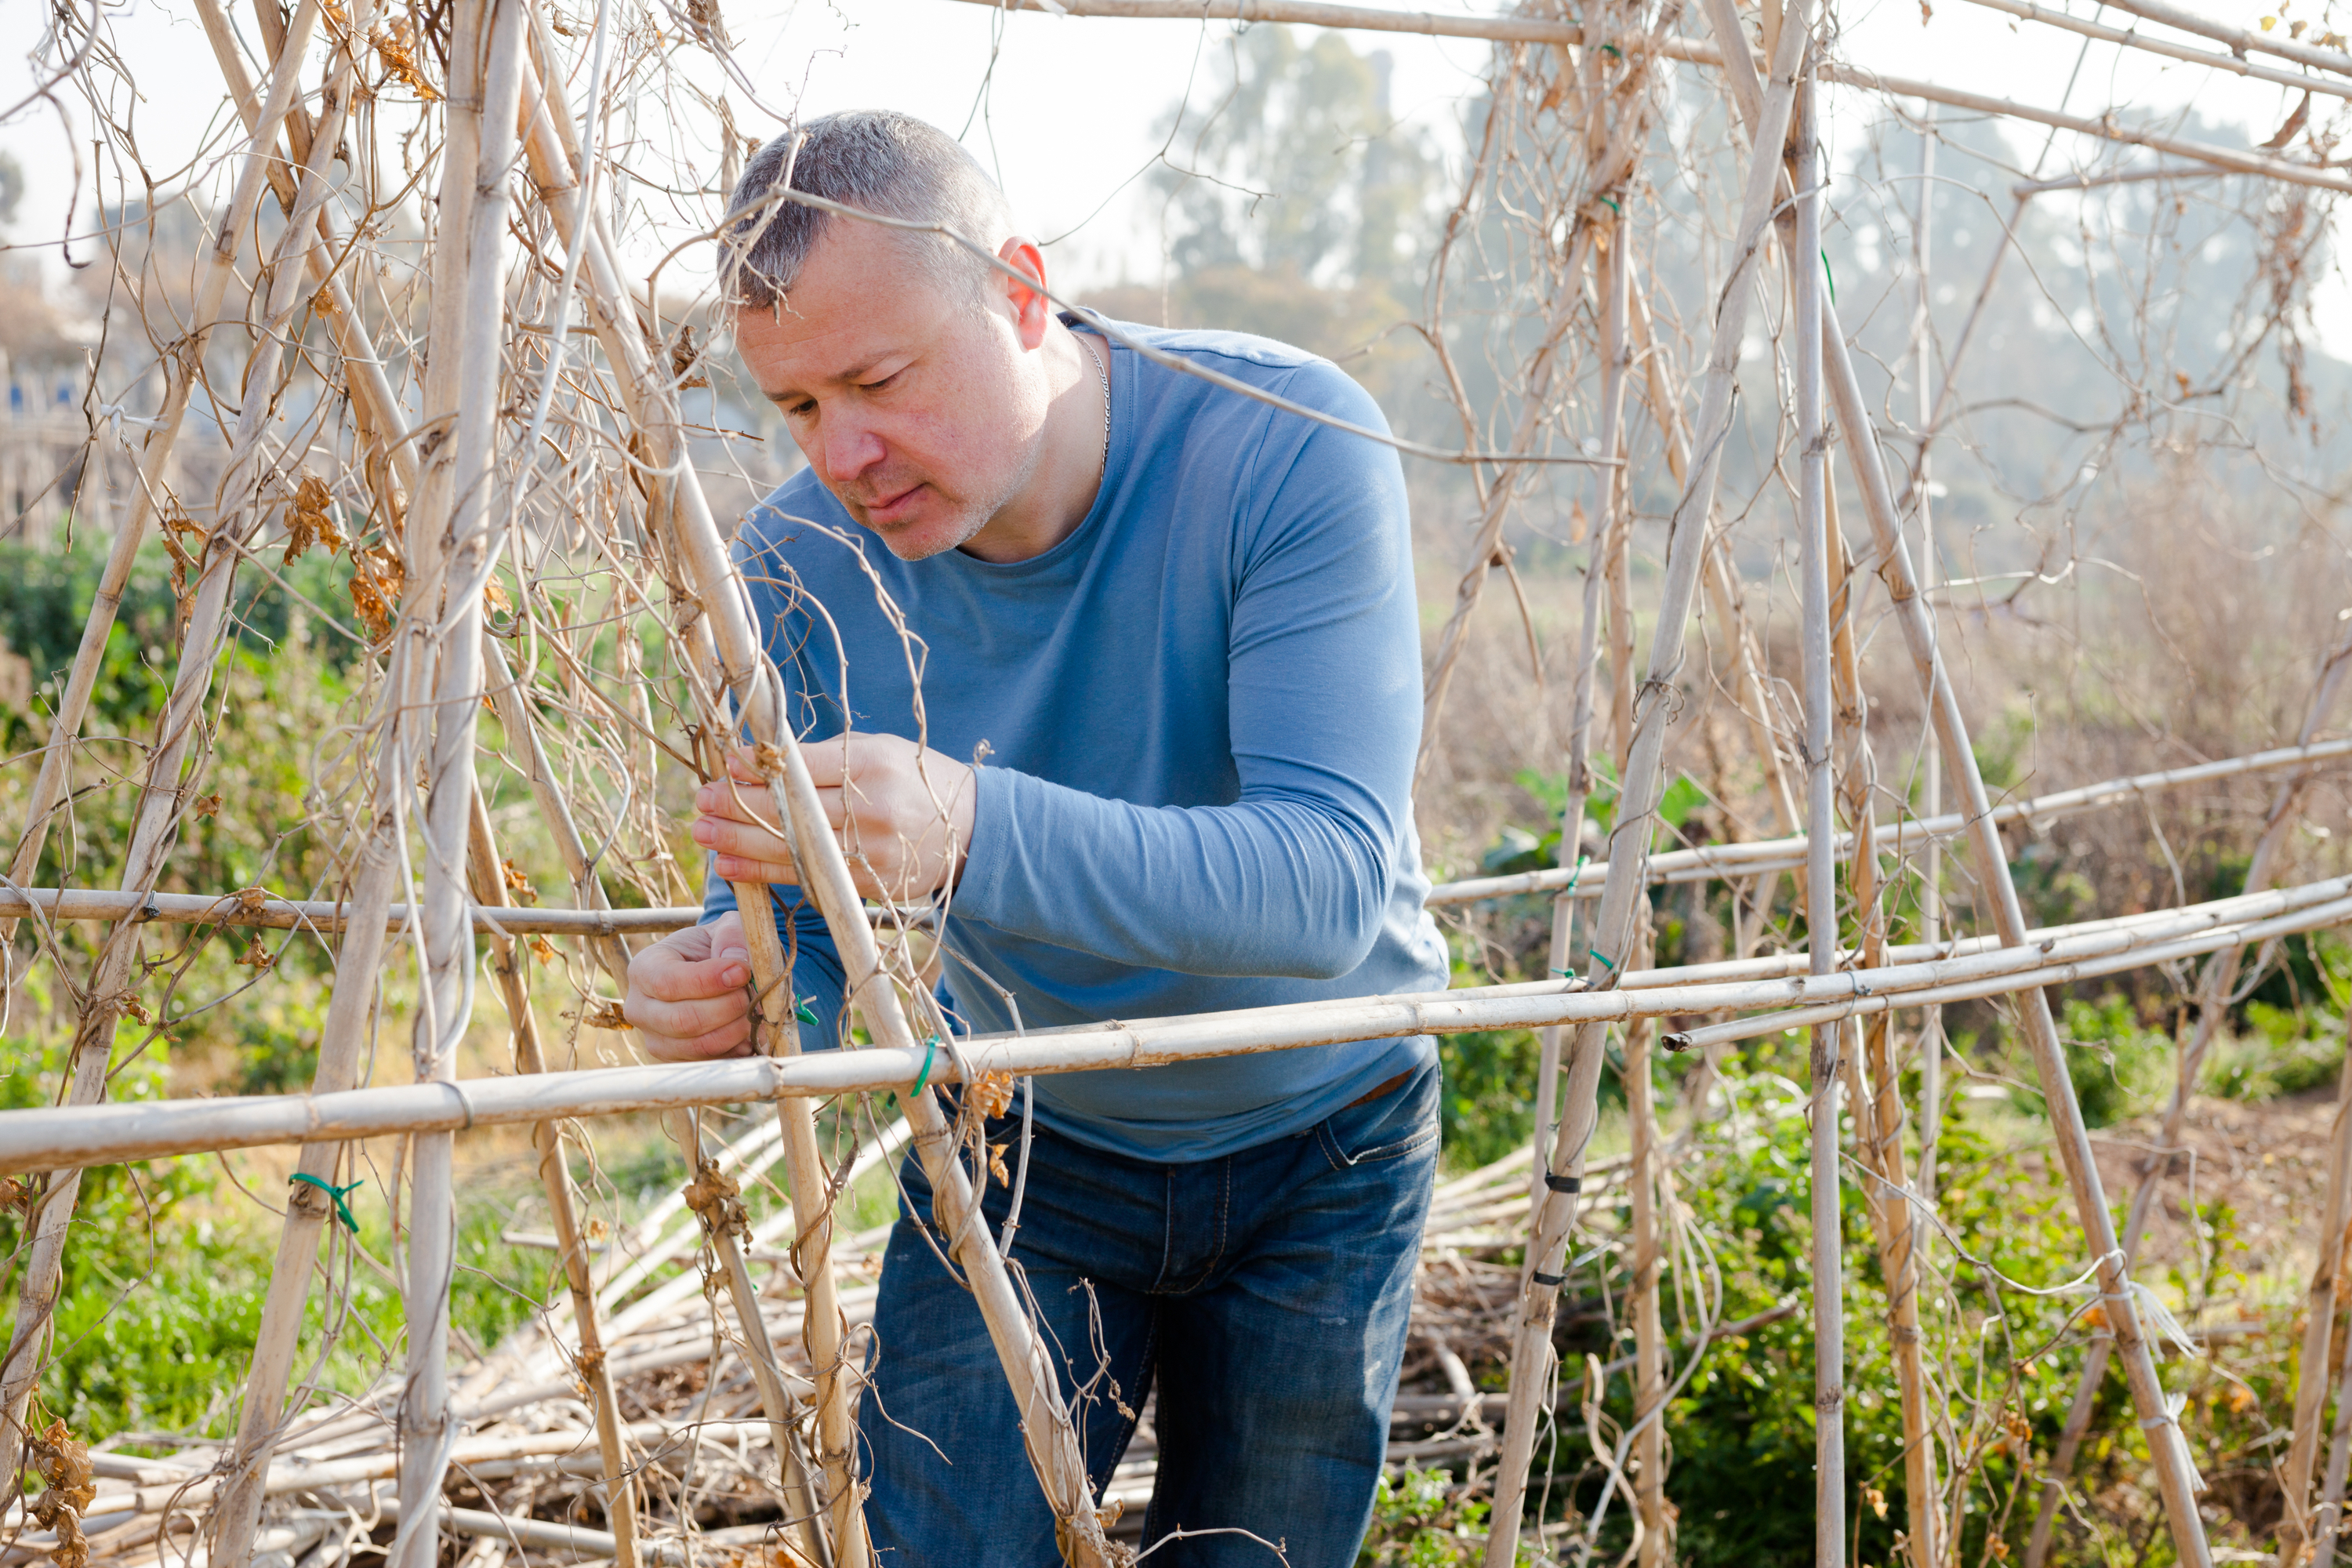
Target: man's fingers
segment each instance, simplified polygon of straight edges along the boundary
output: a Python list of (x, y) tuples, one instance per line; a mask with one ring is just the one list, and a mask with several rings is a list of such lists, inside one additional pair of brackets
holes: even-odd
[(719, 1034), (739, 1026), (748, 1031), (750, 1012), (749, 993), (735, 987), (720, 995), (682, 1000), (667, 1000), (652, 995), (644, 986), (634, 986), (624, 1008), (631, 1024), (647, 1034), (663, 1039), (690, 1041)]
[(748, 952), (742, 942), (739, 925), (733, 949), (719, 948), (706, 958), (690, 958), (673, 953), (632, 967), (632, 992), (656, 1003), (681, 1004), (720, 998), (741, 990), (751, 980)]
[(647, 1033), (645, 1048), (656, 1060), (672, 1063), (700, 1061), (748, 1055), (752, 1030), (748, 1016), (729, 1026), (689, 1038), (666, 1037)]

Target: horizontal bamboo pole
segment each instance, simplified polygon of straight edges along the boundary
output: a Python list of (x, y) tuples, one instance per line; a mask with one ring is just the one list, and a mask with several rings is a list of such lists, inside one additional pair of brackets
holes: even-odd
[[(1938, 986), (1986, 983), (1985, 995), (2063, 983), (2068, 966), (2118, 954), (2135, 955), (2118, 969), (2262, 939), (2265, 922), (2304, 914), (2302, 930), (2352, 920), (2352, 876), (2207, 906), (2192, 906), (2073, 935), (1871, 970), (1698, 984), (1586, 990), (1564, 981), (1335, 1001), (972, 1038), (958, 1053), (976, 1072), (1046, 1073), (1144, 1068), (1177, 1061), (1375, 1038), (1627, 1020), (1674, 1015), (1810, 1007), (1898, 994), (1906, 1006)], [(0, 1112), (0, 1173), (317, 1140), (353, 1139), (780, 1099), (906, 1090), (927, 1072), (931, 1082), (959, 1081), (954, 1058), (919, 1046), (834, 1050), (791, 1058), (599, 1069), (360, 1089), (333, 1094), (113, 1104)]]
[[(323, 934), (341, 933), (349, 928), (349, 903), (320, 900), (289, 900), (256, 889), (218, 896), (31, 888), (0, 889), (0, 918), (19, 918), (37, 913), (51, 921), (153, 922), (313, 931)], [(470, 911), (475, 931), (509, 933), (593, 936), (666, 932), (694, 925), (703, 913), (700, 905), (629, 910), (590, 910), (475, 905)], [(414, 915), (411, 905), (389, 905), (389, 932), (404, 932)]]
[[(48, 921), (162, 922), (341, 932), (349, 927), (349, 903), (289, 900), (256, 888), (221, 896), (0, 887), (0, 920), (37, 914)], [(2149, 793), (2352, 758), (2352, 739), (2339, 739), (2105, 781), (1997, 805), (1990, 814), (1994, 823), (2043, 822), (2123, 804)], [(477, 931), (598, 937), (664, 933), (691, 926), (702, 917), (701, 906), (607, 910), (477, 906), (472, 916)], [(1674, 882), (1776, 873), (1802, 867), (1807, 840), (1795, 836), (1665, 852), (1649, 858), (1653, 879)], [(1457, 880), (1434, 885), (1425, 902), (1433, 907), (1574, 888), (1571, 897), (1597, 897), (1609, 869), (1604, 862), (1574, 869), (1555, 868), (1514, 875)], [(1898, 856), (1966, 831), (1967, 817), (1956, 813), (1880, 826), (1875, 837)], [(404, 931), (412, 910), (404, 904), (389, 907), (390, 931)], [(1853, 836), (1839, 835), (1839, 853), (1850, 852)], [(876, 919), (893, 924), (901, 914), (877, 911)]]
[[(2128, 941), (2105, 954), (2075, 960), (2046, 961), (2033, 970), (2036, 986), (2061, 985), (2210, 952), (2221, 947), (2251, 945), (2289, 935), (2352, 922), (2352, 899), (2345, 899), (2263, 921), (2167, 941)], [(1824, 1025), (1848, 1017), (1999, 995), (2022, 988), (2005, 973), (1956, 980), (1940, 984), (1873, 993), (1840, 1002), (1759, 1015), (1667, 1036), (1669, 1049), (1689, 1050), (1801, 1027)], [(2005, 954), (2032, 949), (1997, 949)]]
[[(964, 0), (995, 9), (1048, 11), (1074, 16), (1279, 22), (1396, 33), (1574, 46), (1586, 41), (1579, 24), (1501, 16), (1459, 17), (1329, 4), (1318, 0)], [(2255, 152), (2200, 142), (2121, 123), (2113, 118), (2073, 115), (1912, 79), (1888, 77), (1859, 67), (1824, 62), (1817, 72), (1822, 80), (2075, 132), (2095, 138), (2174, 153), (2235, 172), (2332, 190), (2352, 192), (2352, 176)], [(2352, 61), (2338, 52), (2297, 46), (2291, 50), (2260, 34), (2222, 26), (2153, 0), (2116, 0), (2120, 9), (2230, 44), (2234, 52), (2256, 47), (2327, 70), (2352, 70)], [(1663, 58), (1720, 68), (1721, 57), (1711, 46), (1678, 37), (1650, 40), (1638, 32), (1611, 40), (1622, 48), (1652, 47)], [(2175, 46), (2153, 51), (2172, 58), (2193, 57), (2220, 69), (2231, 69), (2229, 62)], [(2129, 34), (2131, 48), (2150, 42)]]
[[(2110, 780), (1994, 806), (1989, 817), (1998, 826), (2015, 822), (2045, 822), (2132, 801), (2149, 793), (2352, 757), (2352, 739), (2340, 739)], [(1800, 835), (1665, 852), (1649, 858), (1654, 879), (1671, 882), (1781, 872), (1803, 866), (1808, 840)], [(1572, 897), (1597, 898), (1608, 868), (1605, 862), (1576, 869), (1554, 868), (1507, 876), (1466, 879), (1434, 885), (1424, 903), (1438, 906), (1574, 888)], [(1968, 829), (1969, 818), (1962, 812), (1876, 826), (1874, 839), (1898, 856), (1915, 851), (1929, 840), (1957, 837)], [(1840, 856), (1851, 852), (1854, 836), (1841, 832), (1835, 845)]]
[(2258, 64), (2231, 54), (2191, 47), (2130, 29), (2119, 29), (2028, 0), (1969, 0), (1973, 4), (2060, 28), (2090, 38), (2201, 66), (2228, 74), (2341, 98), (2352, 98), (2352, 80), (2316, 75)]

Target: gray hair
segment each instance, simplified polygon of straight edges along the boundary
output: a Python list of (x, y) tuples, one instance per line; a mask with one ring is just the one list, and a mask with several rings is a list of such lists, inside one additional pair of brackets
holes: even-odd
[[(777, 136), (760, 149), (742, 174), (730, 200), (730, 220), (720, 230), (722, 296), (730, 309), (770, 309), (788, 293), (834, 215), (788, 200), (769, 200), (790, 179), (789, 188), (880, 216), (943, 225), (992, 252), (1012, 231), (1010, 211), (1002, 194), (961, 143), (913, 116), (885, 110), (856, 110), (826, 115)], [(893, 232), (936, 281), (969, 288), (976, 302), (993, 268), (939, 235)]]

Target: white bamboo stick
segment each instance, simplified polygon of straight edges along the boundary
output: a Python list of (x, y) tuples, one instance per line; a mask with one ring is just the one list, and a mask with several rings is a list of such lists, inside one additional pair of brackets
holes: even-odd
[[(562, 1123), (546, 1120), (532, 1125), (532, 1138), (572, 1309), (577, 1349), (571, 1362), (586, 1386), (597, 1434), (607, 1519), (615, 1540), (615, 1568), (636, 1568), (638, 1552), (635, 1481), (625, 1449), (623, 1421), (598, 1314), (587, 1241), (579, 1219), (577, 1195), (565, 1154)], [(517, 1071), (537, 1075), (548, 1071), (536, 1016), (516, 942), (503, 935), (491, 938), (489, 958), (508, 1011)], [(486, 803), (478, 789), (469, 816), (469, 871), (475, 897), (494, 907), (507, 902), (507, 889)]]
[[(1808, 0), (1796, 0), (1790, 10), (1797, 22), (1774, 57), (1773, 75), (1715, 318), (1706, 380), (1695, 425), (1696, 464), (1669, 525), (1666, 574), (1632, 755), (1623, 775), (1612, 840), (1612, 869), (1593, 927), (1591, 979), (1605, 989), (1629, 949), (1633, 902), (1647, 883), (1643, 863), (1663, 786), (1663, 752), (1705, 540), (1724, 440), (1729, 429), (1732, 389), (1752, 290), (1750, 283), (1771, 217), (1780, 144), (1791, 106), (1797, 61), (1795, 36), (1805, 32)], [(1543, 1390), (1554, 1374), (1550, 1330), (1584, 1152), (1593, 1127), (1604, 1031), (1591, 1025), (1579, 1030), (1571, 1047), (1566, 1100), (1542, 1200), (1535, 1206), (1513, 1336), (1511, 1393), (1484, 1561), (1488, 1568), (1512, 1568)]]
[[(2019, 1014), (2042, 1089), (2056, 1144), (2100, 1279), (2102, 1298), (2154, 1460), (2175, 1550), (2184, 1563), (2205, 1568), (2212, 1562), (2194, 1499), (2197, 1483), (2183, 1436), (2168, 1410), (2147, 1343), (2140, 1331), (2137, 1307), (2045, 994), (2036, 988), (2021, 994)], [(1822, 300), (1825, 358), (1851, 463), (1856, 473), (1897, 618), (1935, 718), (1946, 764), (1974, 823), (1969, 837), (1980, 889), (1990, 899), (1998, 931), (2011, 944), (2026, 941), (2025, 921), (1978, 767), (1900, 527), (1864, 397), (1831, 302)]]
[[(1793, 1008), (1748, 1021), (1758, 1034), (1936, 999), (1999, 994), (2134, 968), (2352, 921), (2352, 877), (2274, 894), (2262, 915), (2221, 923), (2200, 908), (2167, 913), (2165, 926), (2112, 927), (1954, 958), (1816, 976), (1601, 991), (1542, 983), (1314, 1004), (971, 1038), (958, 1049), (973, 1072), (1024, 1074), (1143, 1068), (1174, 1061), (1379, 1037), (1593, 1023), (1772, 1006)], [(682, 1066), (607, 1068), (352, 1090), (334, 1095), (238, 1097), (0, 1112), (0, 1174), (59, 1166), (88, 1166), (189, 1152), (662, 1110), (775, 1099), (902, 1091), (917, 1081), (929, 1054), (934, 1081), (961, 1082), (962, 1071), (943, 1053), (915, 1047), (843, 1049), (787, 1059), (755, 1058)]]
[[(419, 1084), (455, 1082), (457, 1051), (469, 1022), (474, 958), (467, 871), (476, 794), (475, 740), (485, 686), (480, 655), (484, 591), (494, 555), (490, 511), (502, 388), (504, 242), (509, 222), (508, 175), (517, 147), (528, 0), (459, 0), (453, 24), (424, 424), (452, 420), (455, 426), (425, 453), (404, 542), (408, 556), (400, 637), (420, 670), (433, 668), (431, 728), (422, 830), (418, 997), (413, 1050)], [(446, 1364), (449, 1304), (455, 1268), (454, 1136), (441, 1131), (418, 1133), (412, 1146), (405, 1293), (406, 1366), (399, 1409), (403, 1523), (387, 1554), (388, 1568), (432, 1568), (439, 1549), (431, 1521), (453, 1439)]]
[[(1821, 249), (1814, 92), (1810, 68), (1798, 80), (1790, 178), (1795, 193), (1790, 265), (1794, 305), (1793, 419), (1799, 471), (1798, 510), (1809, 858), (1805, 881), (1809, 957), (1812, 974), (1831, 973), (1837, 957), (1839, 912), (1834, 852), (1833, 713), (1825, 428), (1822, 419), (1820, 269), (1810, 263)], [(1845, 1489), (1842, 1216), (1839, 1128), (1841, 1024), (1816, 1025), (1810, 1053), (1810, 1205), (1811, 1223), (1810, 1269), (1815, 1344), (1815, 1566), (1840, 1568), (1844, 1554)]]
[[(1572, 879), (1581, 866), (1582, 830), (1591, 787), (1591, 741), (1602, 596), (1621, 530), (1629, 525), (1622, 466), (1598, 470), (1601, 497), (1585, 581), (1567, 759), (1567, 785), (1555, 861)], [(1631, 301), (1630, 226), (1620, 211), (1609, 225), (1601, 258), (1602, 380), (1599, 454), (1622, 458), (1625, 384), (1630, 356), (1626, 318)], [(1532, 1149), (1547, 1149), (1558, 1112), (1558, 1076), (1564, 1041), (1560, 1028), (1543, 1030), (1539, 1042)], [(1563, 891), (1554, 897), (1548, 963), (1551, 973), (1573, 973), (1574, 900)], [(1541, 1190), (1543, 1161), (1530, 1159), (1530, 1202), (1537, 1201)]]

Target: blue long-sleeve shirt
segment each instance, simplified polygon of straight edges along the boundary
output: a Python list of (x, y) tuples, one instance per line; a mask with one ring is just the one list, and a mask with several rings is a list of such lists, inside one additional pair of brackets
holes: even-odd
[[(869, 537), (805, 469), (749, 518), (736, 551), (804, 739), (889, 731), (967, 761), (981, 755), (971, 843), (944, 929), (943, 992), (960, 1028), (1012, 1029), (1001, 986), (1030, 1028), (1444, 987), (1447, 958), (1430, 916), (1409, 795), (1422, 710), (1418, 626), (1403, 479), (1394, 451), (1170, 370), (1113, 345), (1111, 452), (1100, 494), (1076, 531), (1039, 557), (996, 565), (955, 551), (908, 563)], [(1036, 1112), (1050, 1127), (1098, 1148), (1160, 1161), (1203, 1160), (1303, 1131), (1434, 1050), (1425, 1036), (1036, 1079)], [(1370, 395), (1328, 362), (1245, 334), (1127, 329), (1159, 347), (1358, 425), (1386, 427)], [(822, 1020), (804, 1043), (837, 1040), (843, 969), (815, 908), (784, 887), (778, 919), (798, 948), (793, 985)], [(735, 906), (730, 888), (709, 879), (705, 920)]]

